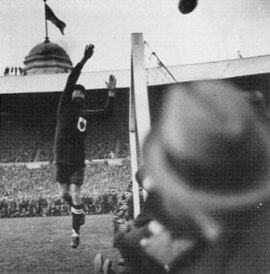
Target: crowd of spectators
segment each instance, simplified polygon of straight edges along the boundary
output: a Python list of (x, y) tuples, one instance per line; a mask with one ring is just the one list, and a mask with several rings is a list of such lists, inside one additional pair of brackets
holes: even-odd
[[(55, 169), (54, 165), (45, 165), (37, 169), (30, 169), (25, 166), (10, 165), (12, 166), (0, 166), (0, 217), (7, 217), (56, 216), (61, 216), (70, 214), (69, 207), (57, 194), (57, 187), (55, 181)], [(82, 196), (85, 204), (86, 214), (99, 214), (112, 213), (122, 204), (125, 193), (129, 186), (130, 178), (130, 164), (128, 160), (124, 160), (121, 165), (110, 165), (106, 162), (92, 163), (87, 164), (85, 175), (85, 181)]]
[[(29, 162), (38, 161), (42, 162), (46, 161), (49, 162), (53, 162), (53, 139), (51, 140), (47, 140), (41, 143), (40, 140), (34, 140), (34, 142), (28, 141), (22, 145), (15, 140), (8, 141), (5, 143), (1, 141), (0, 154), (0, 163), (8, 163)], [(98, 140), (94, 143), (86, 143), (86, 156), (87, 160), (103, 159), (116, 158), (129, 158), (129, 146), (127, 142), (121, 143), (121, 145), (118, 153), (115, 152), (115, 145), (110, 142), (99, 142)], [(42, 143), (42, 145), (38, 144)]]
[[(55, 182), (55, 172), (53, 146), (54, 146), (55, 118), (59, 96), (55, 95), (30, 95), (21, 94), (14, 96), (3, 96), (4, 107), (1, 111), (0, 136), (0, 217), (44, 216), (69, 214), (68, 205), (56, 195), (57, 189)], [(86, 140), (86, 158), (88, 162), (83, 190), (83, 197), (86, 207), (86, 214), (96, 214), (113, 212), (120, 206), (119, 202), (130, 180), (128, 127), (125, 113), (126, 109), (122, 109), (124, 100), (115, 110), (119, 114), (104, 120), (93, 120), (88, 126)], [(97, 162), (92, 160), (115, 159), (124, 159), (125, 164), (120, 166)], [(23, 163), (34, 163), (39, 162), (49, 162), (49, 165), (36, 169), (29, 169)], [(102, 105), (104, 99), (93, 96), (93, 106)], [(6, 68), (6, 76), (15, 74), (16, 69)]]
[[(1, 144), (0, 149), (0, 162), (3, 163), (27, 162), (40, 161), (46, 161), (53, 162), (54, 129), (48, 129), (46, 135), (41, 132), (32, 130), (28, 131), (15, 132), (18, 128), (17, 126), (12, 133), (3, 129), (0, 135), (0, 140)], [(122, 136), (120, 140), (110, 137), (111, 135), (107, 132), (99, 134), (97, 129), (96, 131), (90, 131), (86, 140), (86, 157), (89, 161), (94, 159), (123, 158), (127, 158), (129, 155), (129, 145), (127, 136)], [(119, 146), (115, 145), (119, 142)]]
[(4, 71), (4, 76), (14, 76), (23, 75), (23, 69), (20, 67), (16, 67), (16, 66), (14, 67), (6, 67)]
[(36, 144), (34, 138), (33, 140), (33, 135), (29, 134), (19, 135), (12, 134), (8, 133), (10, 134), (5, 135), (5, 137), (0, 136), (0, 140), (1, 144), (0, 149), (0, 162), (3, 163), (29, 162), (33, 161), (35, 157), (36, 151)]

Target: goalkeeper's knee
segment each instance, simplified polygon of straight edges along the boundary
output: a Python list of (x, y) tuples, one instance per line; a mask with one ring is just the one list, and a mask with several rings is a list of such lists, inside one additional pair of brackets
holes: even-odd
[(65, 192), (62, 196), (63, 199), (70, 205), (72, 205), (72, 198), (70, 194), (66, 193)]

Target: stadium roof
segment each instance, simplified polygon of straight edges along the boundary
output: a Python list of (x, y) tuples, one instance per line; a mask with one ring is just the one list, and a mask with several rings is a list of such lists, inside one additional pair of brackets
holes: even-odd
[[(249, 75), (264, 74), (270, 72), (270, 55), (264, 55), (247, 58), (214, 62), (193, 64), (168, 67), (168, 69), (178, 82), (183, 82), (214, 79), (221, 79)], [(4, 76), (0, 77), (0, 94), (33, 93), (55, 92), (59, 92), (63, 90), (67, 79), (68, 74), (45, 74), (43, 75), (13, 76)], [(130, 70), (117, 70), (115, 71), (83, 72), (78, 81), (78, 82), (86, 87), (87, 90), (105, 89), (106, 87), (105, 82), (110, 74), (114, 74), (117, 79), (117, 88), (128, 88), (130, 85)], [(146, 72), (147, 83), (149, 86), (164, 85), (174, 83), (176, 83), (163, 67), (147, 69)]]

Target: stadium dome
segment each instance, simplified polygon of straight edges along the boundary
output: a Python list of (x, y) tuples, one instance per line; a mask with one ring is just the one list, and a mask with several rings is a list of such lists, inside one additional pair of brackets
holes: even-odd
[(65, 50), (56, 43), (51, 43), (48, 38), (42, 43), (37, 44), (29, 53), (25, 58), (24, 62), (25, 66), (23, 70), (25, 75), (32, 74), (41, 74), (62, 73), (67, 73), (71, 71), (72, 67), (72, 63), (68, 55)]

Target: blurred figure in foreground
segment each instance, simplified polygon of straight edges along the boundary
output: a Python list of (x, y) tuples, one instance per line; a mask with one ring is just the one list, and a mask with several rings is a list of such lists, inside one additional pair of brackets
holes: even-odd
[(146, 201), (145, 208), (154, 220), (149, 223), (148, 228), (150, 236), (144, 238), (139, 242), (144, 253), (162, 266), (170, 273), (270, 273), (270, 248), (269, 227), (270, 223), (269, 208), (270, 195), (269, 174), (269, 131), (264, 115), (260, 115), (242, 94), (231, 85), (220, 81), (188, 84), (181, 88), (177, 87), (171, 91), (164, 106), (162, 118), (156, 128), (152, 130), (144, 146), (146, 168), (151, 175), (151, 179), (147, 184), (148, 196)]
[[(168, 92), (160, 120), (151, 131), (143, 147), (144, 157), (144, 168), (137, 173), (138, 181), (148, 194), (141, 213), (137, 219), (120, 226), (114, 240), (114, 246), (118, 248), (125, 261), (125, 273), (131, 274), (196, 273), (251, 273), (270, 273), (270, 218), (269, 214), (270, 204), (269, 165), (269, 131), (260, 94), (256, 92), (245, 95), (232, 85), (221, 81), (201, 82), (177, 86)], [(97, 257), (96, 273), (114, 273), (108, 260), (103, 264), (101, 257)]]

